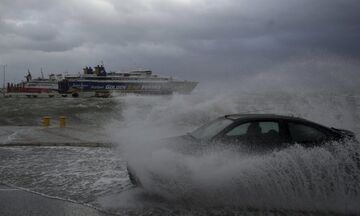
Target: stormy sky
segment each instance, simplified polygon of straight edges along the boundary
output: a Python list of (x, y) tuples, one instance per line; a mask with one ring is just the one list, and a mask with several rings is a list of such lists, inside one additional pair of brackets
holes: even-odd
[[(264, 74), (280, 70), (278, 77), (298, 75), (303, 72), (296, 69), (319, 72), (319, 65), (325, 65), (320, 71), (335, 70), (338, 74), (334, 77), (341, 77), (341, 66), (353, 79), (358, 74), (360, 53), (360, 2), (356, 0), (288, 0), (166, 0), (0, 0), (0, 65), (7, 64), (7, 80), (21, 80), (28, 68), (37, 76), (42, 68), (46, 74), (67, 72), (72, 73), (78, 72), (86, 65), (93, 66), (103, 61), (108, 70), (119, 71), (144, 68), (149, 68), (158, 73), (186, 79), (207, 80), (222, 80), (246, 77), (263, 77)], [(350, 80), (354, 86), (360, 82)]]

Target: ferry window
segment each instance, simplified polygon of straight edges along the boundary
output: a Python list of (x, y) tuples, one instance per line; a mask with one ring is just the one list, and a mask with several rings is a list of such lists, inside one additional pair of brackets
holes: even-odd
[(316, 128), (302, 124), (298, 123), (289, 123), (289, 129), (291, 137), (294, 142), (304, 143), (313, 142), (318, 142), (325, 139), (326, 137), (326, 135), (321, 131)]

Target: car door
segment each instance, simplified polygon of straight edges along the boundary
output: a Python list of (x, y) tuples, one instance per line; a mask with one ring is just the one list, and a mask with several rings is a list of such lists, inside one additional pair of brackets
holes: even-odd
[(275, 148), (281, 146), (285, 141), (284, 133), (284, 129), (282, 121), (276, 120), (250, 120), (246, 121), (240, 122), (231, 127), (222, 133), (218, 140), (221, 140), (221, 142), (229, 144), (244, 145), (248, 146), (252, 148)]
[(301, 144), (308, 147), (319, 145), (320, 145), (327, 141), (329, 137), (328, 132), (324, 129), (314, 124), (309, 123), (305, 122), (289, 121), (288, 123), (287, 121), (287, 126), (290, 138), (292, 143), (296, 143)]

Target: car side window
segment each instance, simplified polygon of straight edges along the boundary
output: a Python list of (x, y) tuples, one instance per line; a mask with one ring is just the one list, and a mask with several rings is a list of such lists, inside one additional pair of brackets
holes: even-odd
[(291, 137), (294, 142), (303, 143), (314, 143), (319, 142), (326, 139), (326, 134), (314, 127), (309, 126), (304, 124), (298, 123), (289, 123), (288, 126), (289, 126), (289, 130)]
[(278, 122), (266, 121), (253, 121), (255, 122), (250, 122), (241, 124), (226, 133), (226, 136), (236, 136), (253, 135), (257, 135), (274, 134), (279, 134), (279, 124)]
[(227, 133), (226, 132), (226, 136), (240, 136), (245, 135), (250, 124), (251, 123), (246, 123), (242, 124), (234, 128)]
[(279, 123), (277, 122), (260, 122), (260, 126), (262, 129), (262, 133), (277, 132), (275, 133), (279, 134)]

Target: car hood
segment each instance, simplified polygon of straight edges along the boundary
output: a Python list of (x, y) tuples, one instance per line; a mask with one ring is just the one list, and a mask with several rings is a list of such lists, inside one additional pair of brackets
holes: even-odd
[(195, 154), (208, 147), (211, 143), (211, 142), (203, 140), (199, 140), (191, 136), (192, 135), (186, 134), (188, 135), (184, 135), (166, 138), (161, 140), (161, 142), (165, 147), (180, 153), (189, 154)]

